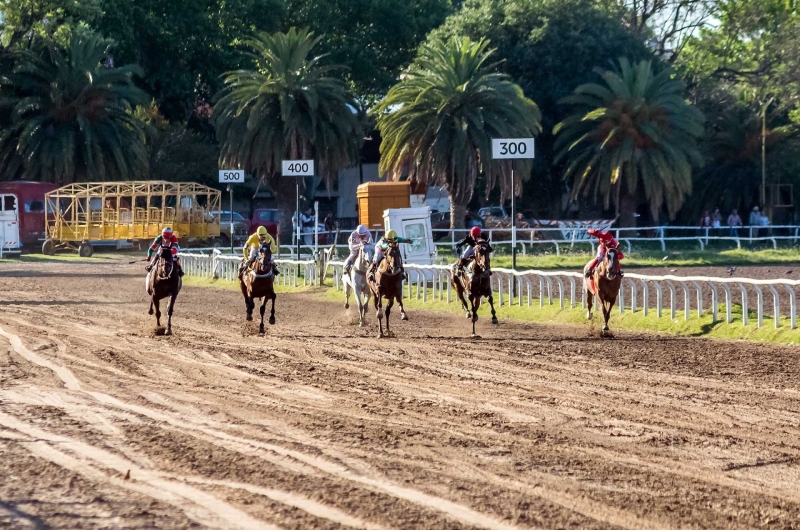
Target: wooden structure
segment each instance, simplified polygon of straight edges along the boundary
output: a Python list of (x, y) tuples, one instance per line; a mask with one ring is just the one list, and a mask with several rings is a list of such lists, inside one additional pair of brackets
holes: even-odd
[(45, 194), (45, 222), (46, 240), (43, 246), (44, 254), (53, 254), (56, 248), (77, 249), (82, 256), (87, 257), (93, 253), (91, 241), (126, 241), (150, 240), (158, 236), (164, 226), (171, 226), (178, 238), (207, 240), (220, 235), (220, 219), (211, 213), (220, 211), (222, 192), (196, 183), (156, 181), (131, 181), (126, 182), (82, 183), (70, 184)]
[(402, 182), (370, 182), (359, 185), (357, 191), (359, 222), (371, 230), (384, 228), (384, 210), (410, 207), (410, 195), (411, 187), (408, 181)]

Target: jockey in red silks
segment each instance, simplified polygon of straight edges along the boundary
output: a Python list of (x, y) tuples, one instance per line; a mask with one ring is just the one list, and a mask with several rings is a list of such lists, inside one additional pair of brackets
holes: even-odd
[(157, 236), (149, 248), (148, 247), (147, 258), (148, 264), (145, 268), (149, 273), (155, 265), (156, 261), (151, 259), (155, 255), (157, 258), (163, 252), (170, 252), (173, 257), (177, 273), (182, 278), (184, 275), (178, 255), (179, 251), (178, 238), (174, 235), (173, 230), (169, 227), (165, 227), (162, 231), (161, 235)]
[[(618, 259), (621, 261), (624, 257), (623, 253), (618, 249), (619, 245), (617, 241), (610, 232), (604, 232), (604, 231), (592, 228), (587, 231), (588, 235), (595, 237), (599, 240), (598, 251), (597, 256), (586, 265), (585, 274), (586, 278), (591, 278), (595, 268), (605, 257), (608, 248), (612, 248), (618, 250)], [(624, 276), (620, 270), (620, 276)]]

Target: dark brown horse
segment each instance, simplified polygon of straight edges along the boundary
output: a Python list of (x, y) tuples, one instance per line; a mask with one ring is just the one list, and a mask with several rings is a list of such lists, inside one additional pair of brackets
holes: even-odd
[[(377, 317), (379, 321), (379, 338), (390, 336), (389, 315), (395, 301), (399, 304), (401, 311), (401, 320), (408, 320), (402, 301), (402, 284), (403, 280), (401, 256), (398, 243), (390, 243), (384, 258), (375, 273), (375, 282), (369, 282), (374, 299), (374, 305), (377, 311)], [(386, 334), (384, 334), (383, 327), (384, 310), (382, 304), (382, 298), (387, 298), (387, 305), (385, 310), (386, 326)]]
[(156, 315), (157, 326), (161, 326), (160, 300), (169, 297), (167, 310), (168, 320), (165, 335), (172, 335), (171, 320), (176, 299), (182, 287), (182, 279), (178, 274), (175, 266), (171, 248), (165, 246), (156, 258), (157, 262), (146, 278), (146, 290), (151, 299), (148, 315)]
[(611, 312), (616, 302), (620, 287), (622, 278), (620, 271), (619, 253), (617, 249), (609, 248), (603, 260), (596, 268), (591, 278), (586, 278), (584, 282), (587, 295), (587, 319), (591, 319), (595, 296), (600, 303), (604, 319), (604, 325), (601, 331), (601, 337), (612, 337), (608, 324)]
[(271, 250), (269, 244), (262, 244), (259, 249), (258, 257), (253, 269), (243, 271), (239, 279), (241, 291), (245, 299), (247, 314), (246, 321), (253, 321), (252, 313), (255, 307), (254, 298), (263, 298), (260, 309), (261, 321), (260, 319), (259, 335), (265, 335), (264, 317), (267, 303), (271, 299), (271, 313), (268, 321), (270, 325), (275, 325), (275, 305), (276, 295), (274, 289), (274, 281), (275, 277), (273, 267)]
[[(481, 303), (482, 297), (486, 297), (491, 307), (492, 324), (498, 324), (494, 306), (489, 272), (490, 262), (490, 250), (487, 242), (479, 241), (475, 248), (474, 258), (464, 271), (457, 272), (455, 268), (452, 277), (452, 283), (461, 302), (467, 318), (472, 318), (472, 336), (476, 337), (475, 324), (478, 319), (477, 313)], [(467, 306), (467, 299), (470, 303), (471, 309)]]

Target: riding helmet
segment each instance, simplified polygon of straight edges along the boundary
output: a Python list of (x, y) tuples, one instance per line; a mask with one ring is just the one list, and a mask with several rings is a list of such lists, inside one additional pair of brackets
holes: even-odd
[(357, 232), (361, 237), (365, 237), (369, 236), (369, 231), (365, 225), (361, 224), (356, 228)]
[(470, 231), (470, 236), (475, 239), (477, 239), (481, 237), (482, 233), (480, 227), (476, 226), (473, 226)]
[(173, 234), (173, 231), (171, 227), (164, 227), (162, 231), (162, 237), (165, 238), (171, 238)]
[(258, 226), (257, 233), (260, 239), (265, 239), (268, 234), (268, 232), (266, 228), (262, 226)]
[(385, 236), (387, 240), (396, 240), (398, 236), (395, 230), (389, 230), (386, 234), (386, 236)]

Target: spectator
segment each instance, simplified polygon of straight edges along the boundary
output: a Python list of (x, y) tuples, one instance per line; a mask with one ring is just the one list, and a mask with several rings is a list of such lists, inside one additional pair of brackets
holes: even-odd
[(711, 217), (708, 210), (704, 210), (701, 216), (699, 223), (700, 228), (711, 228), (712, 224)]
[(326, 232), (334, 232), (336, 229), (336, 219), (333, 213), (329, 212), (326, 216), (324, 220), (324, 227)]
[(309, 207), (301, 216), (301, 228), (304, 235), (304, 241), (305, 245), (309, 246), (313, 243), (312, 239), (312, 235), (314, 231), (314, 225), (316, 222), (315, 216), (313, 214), (313, 209)]
[(751, 212), (749, 219), (749, 226), (761, 226), (761, 215), (759, 211), (759, 206), (754, 206)]
[(733, 209), (730, 215), (729, 215), (727, 223), (730, 229), (730, 237), (739, 237), (739, 229), (742, 225), (742, 222), (737, 210)]
[(722, 215), (718, 207), (716, 207), (711, 217), (712, 224), (712, 228), (716, 229), (721, 228)]

